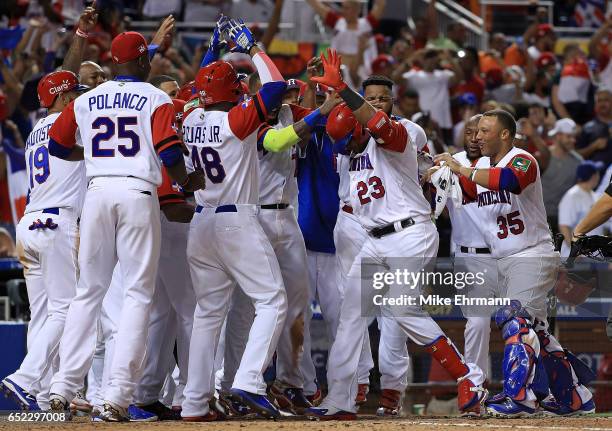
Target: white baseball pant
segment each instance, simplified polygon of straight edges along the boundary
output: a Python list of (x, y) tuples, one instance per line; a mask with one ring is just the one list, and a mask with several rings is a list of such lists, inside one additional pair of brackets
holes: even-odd
[[(77, 250), (79, 238), (78, 213), (69, 208), (58, 208), (59, 214), (47, 213), (36, 211), (24, 214), (17, 226), (17, 248), (20, 260), (23, 266), (31, 311), (31, 321), (28, 328), (27, 346), (28, 351), (19, 369), (8, 377), (40, 400), (43, 407), (48, 403), (48, 395), (50, 380), (51, 367), (56, 359), (68, 309), (75, 294), (78, 280)], [(47, 228), (30, 230), (30, 226), (38, 220), (44, 222), (49, 218), (58, 226), (54, 229)]]
[(174, 367), (175, 361), (173, 353), (176, 340), (179, 371), (179, 383), (185, 386), (187, 379), (189, 345), (193, 323), (193, 318), (195, 307), (195, 297), (187, 260), (187, 246), (189, 231), (189, 224), (168, 221), (162, 212), (161, 217), (161, 247), (156, 286), (151, 313), (147, 343), (147, 354), (141, 380), (135, 398), (138, 404), (147, 405), (157, 401), (167, 375)]
[[(369, 236), (354, 262), (348, 275), (348, 281), (345, 292), (345, 298), (342, 304), (340, 322), (334, 343), (331, 348), (328, 366), (328, 376), (329, 392), (322, 404), (323, 408), (334, 407), (343, 411), (356, 412), (355, 398), (357, 394), (358, 376), (358, 362), (365, 338), (364, 333), (368, 319), (363, 316), (362, 307), (362, 293), (370, 300), (372, 291), (362, 291), (361, 276), (362, 258), (372, 261), (364, 270), (364, 279), (371, 281), (372, 272), (393, 272), (398, 269), (418, 273), (436, 256), (438, 245), (438, 234), (435, 226), (430, 220), (420, 222), (399, 232), (376, 239)], [(418, 306), (405, 305), (394, 311), (385, 306), (380, 306), (383, 317), (394, 318), (413, 341), (421, 345), (430, 344), (444, 334), (435, 321)], [(398, 297), (405, 292), (406, 286), (398, 285), (390, 285), (391, 297)], [(411, 256), (399, 262), (393, 258)], [(407, 311), (411, 316), (406, 316)]]
[[(467, 320), (464, 332), (465, 345), (464, 350), (464, 355), (467, 362), (476, 363), (488, 376), (489, 364), (489, 348), (491, 328), (491, 317), (496, 308), (491, 306), (473, 305), (475, 306), (462, 306), (463, 313)], [(467, 253), (461, 252), (461, 246), (457, 246), (454, 261), (454, 271), (482, 275), (484, 279), (484, 284), (480, 285), (475, 284), (466, 286), (462, 289), (457, 289), (457, 294), (463, 294), (470, 298), (502, 298), (502, 294), (499, 284), (496, 260), (489, 255), (485, 254)]]
[(214, 358), (222, 326), (225, 319), (233, 290), (237, 284), (254, 303), (256, 315), (252, 325), (245, 350), (232, 387), (257, 394), (266, 394), (266, 386), (262, 374), (270, 362), (284, 324), (287, 308), (287, 301), (279, 266), (273, 249), (257, 218), (258, 208), (254, 205), (235, 205), (235, 212), (223, 212), (215, 208), (205, 208), (195, 215), (190, 227), (187, 253), (197, 302), (189, 354), (191, 359), (188, 374), (189, 378), (184, 393), (183, 416), (198, 416), (207, 414), (209, 401), (214, 393)]
[(311, 348), (310, 325), (312, 318), (311, 302), (316, 300), (319, 304), (325, 322), (330, 343), (333, 341), (338, 324), (342, 293), (337, 278), (337, 259), (335, 254), (318, 252), (306, 250), (310, 290), (309, 302), (305, 308), (304, 315), (304, 340), (303, 349), (305, 353), (302, 357), (300, 368), (304, 379), (304, 395), (312, 395), (317, 391), (316, 378), (316, 370), (311, 355)]
[(96, 345), (91, 367), (88, 373), (87, 398), (95, 409), (102, 411), (104, 401), (103, 397), (109, 381), (116, 341), (117, 331), (123, 305), (123, 277), (119, 263), (117, 263), (114, 269), (109, 288), (104, 297), (100, 317), (98, 320)]
[[(298, 316), (303, 313), (309, 299), (308, 271), (306, 267), (306, 250), (303, 237), (297, 221), (293, 207), (290, 206), (284, 209), (261, 209), (258, 218), (275, 252), (283, 279), (287, 297), (287, 318), (277, 346), (276, 373), (276, 380), (281, 382), (291, 387), (304, 388), (304, 378), (299, 367), (293, 363), (293, 351), (291, 339), (291, 327)], [(301, 364), (302, 352), (298, 356), (297, 364)]]
[(97, 324), (104, 296), (109, 287), (116, 262), (120, 261), (124, 284), (124, 304), (118, 328), (116, 341), (118, 348), (114, 355), (108, 387), (105, 392), (104, 400), (126, 409), (132, 401), (135, 388), (139, 379), (145, 352), (151, 301), (154, 290), (160, 250), (160, 211), (155, 185), (139, 179), (130, 177), (95, 177), (89, 181), (81, 219), (81, 241), (79, 251), (80, 277), (75, 298), (70, 306), (60, 347), (60, 369), (52, 380), (51, 392), (70, 400), (81, 386), (90, 367), (95, 349)]

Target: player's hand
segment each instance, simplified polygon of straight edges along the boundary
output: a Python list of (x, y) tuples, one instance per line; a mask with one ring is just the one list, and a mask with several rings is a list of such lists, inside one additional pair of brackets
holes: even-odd
[(329, 48), (327, 50), (327, 59), (322, 52), (321, 59), (323, 67), (323, 75), (310, 78), (313, 82), (329, 86), (339, 92), (347, 87), (343, 80), (340, 68), (341, 66), (341, 57), (335, 49)]
[(158, 30), (153, 37), (151, 44), (161, 46), (164, 41), (166, 37), (172, 37), (172, 33), (174, 29), (175, 19), (172, 15), (170, 15), (164, 19)]
[(307, 83), (313, 90), (316, 86), (316, 82), (312, 82), (312, 78), (318, 76), (322, 73), (322, 63), (320, 57), (317, 56), (310, 59), (307, 64), (306, 75), (307, 73)]
[(85, 33), (88, 33), (93, 30), (97, 22), (98, 14), (95, 8), (96, 4), (94, 0), (90, 6), (86, 7), (79, 18), (78, 29)]
[(242, 19), (236, 20), (230, 19), (227, 24), (227, 36), (233, 41), (235, 45), (231, 50), (233, 52), (249, 53), (251, 49), (257, 44), (251, 31), (247, 28)]
[(217, 53), (221, 51), (221, 49), (227, 44), (221, 38), (221, 31), (218, 23), (218, 25), (215, 28), (209, 42), (209, 47), (212, 51)]
[(199, 190), (205, 189), (205, 175), (204, 171), (200, 169), (197, 169), (192, 172), (188, 174), (188, 178), (186, 183), (181, 186), (185, 191), (192, 192)]
[(448, 153), (442, 153), (434, 157), (434, 161), (438, 166), (443, 162), (450, 168), (453, 173), (460, 174), (461, 164)]
[(320, 109), (320, 113), (323, 115), (328, 115), (334, 107), (341, 103), (343, 101), (341, 97), (335, 92), (333, 92), (333, 93), (329, 95), (319, 109)]

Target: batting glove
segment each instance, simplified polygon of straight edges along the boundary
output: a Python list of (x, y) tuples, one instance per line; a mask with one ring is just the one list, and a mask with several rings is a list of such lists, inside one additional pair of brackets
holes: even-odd
[(235, 52), (249, 53), (250, 50), (256, 43), (254, 36), (244, 23), (242, 19), (237, 20), (230, 19), (226, 27), (228, 36), (237, 45), (230, 51)]
[(327, 59), (322, 52), (321, 55), (321, 59), (323, 67), (323, 75), (312, 77), (310, 81), (325, 85), (334, 89), (339, 92), (347, 88), (346, 82), (344, 83), (340, 69), (341, 65), (341, 57), (335, 49), (329, 48), (327, 50)]

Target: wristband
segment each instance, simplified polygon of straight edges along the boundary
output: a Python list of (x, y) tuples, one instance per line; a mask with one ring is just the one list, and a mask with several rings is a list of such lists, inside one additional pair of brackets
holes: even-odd
[(318, 108), (303, 118), (303, 120), (310, 128), (314, 127), (318, 120), (323, 116), (321, 113), (319, 108)]
[(88, 33), (87, 33), (83, 31), (79, 28), (77, 28), (75, 35), (82, 38), (88, 38)]
[(471, 172), (470, 171), (469, 180), (471, 181), (475, 181), (473, 180), (475, 175), (478, 170), (479, 169), (473, 168)]
[(361, 107), (366, 101), (357, 93), (348, 87), (343, 88), (345, 89), (340, 90), (338, 94), (339, 94), (346, 103), (349, 108), (353, 111), (355, 111)]

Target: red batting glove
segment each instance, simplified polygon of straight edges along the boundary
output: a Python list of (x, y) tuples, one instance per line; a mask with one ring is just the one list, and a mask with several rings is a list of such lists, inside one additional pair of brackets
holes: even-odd
[(342, 75), (340, 70), (341, 62), (341, 56), (338, 55), (336, 50), (328, 47), (327, 54), (328, 59), (321, 53), (321, 58), (324, 72), (322, 76), (313, 77), (310, 79), (314, 82), (325, 85), (332, 88), (338, 92), (347, 88), (347, 84), (343, 82)]

